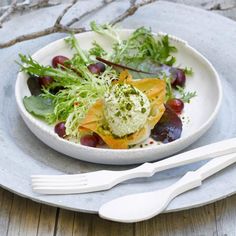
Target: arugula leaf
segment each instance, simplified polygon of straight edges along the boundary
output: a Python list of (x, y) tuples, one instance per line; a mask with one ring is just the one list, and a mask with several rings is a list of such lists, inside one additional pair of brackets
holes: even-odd
[(92, 44), (93, 44), (93, 47), (89, 50), (89, 54), (97, 57), (102, 57), (107, 55), (108, 54), (98, 43), (94, 41)]
[(23, 102), (25, 107), (28, 112), (39, 118), (46, 120), (50, 123), (54, 123), (55, 122), (54, 115), (54, 106), (51, 99), (44, 98), (40, 96), (30, 96), (28, 97), (24, 97)]
[(194, 72), (193, 74), (193, 69), (190, 67), (191, 68), (185, 67), (183, 70), (185, 74), (185, 75), (189, 76), (193, 76)]
[(180, 99), (185, 103), (190, 103), (190, 101), (193, 97), (197, 96), (196, 91), (192, 92), (186, 92), (183, 90), (185, 89), (179, 86), (177, 86), (177, 89), (181, 96)]

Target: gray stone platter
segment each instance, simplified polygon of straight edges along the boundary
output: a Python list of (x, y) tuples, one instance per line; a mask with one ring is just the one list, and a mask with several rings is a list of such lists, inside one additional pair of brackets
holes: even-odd
[[(164, 187), (174, 182), (187, 171), (196, 169), (201, 166), (203, 162), (190, 165), (156, 174), (151, 178), (142, 178), (126, 182), (108, 191), (84, 194), (59, 196), (46, 196), (33, 193), (30, 184), (30, 174), (48, 173), (52, 174), (63, 173), (72, 173), (87, 172), (106, 168), (115, 170), (131, 168), (129, 167), (105, 166), (79, 161), (63, 155), (49, 148), (35, 137), (27, 128), (16, 109), (14, 94), (14, 85), (18, 69), (15, 61), (19, 52), (31, 54), (48, 43), (65, 35), (52, 35), (50, 36), (27, 42), (0, 51), (0, 99), (1, 103), (0, 110), (0, 185), (4, 188), (32, 200), (77, 211), (96, 213), (102, 204), (116, 197), (132, 193), (143, 192)], [(236, 97), (235, 93), (236, 87), (236, 23), (221, 16), (193, 8), (166, 2), (158, 2), (141, 9), (133, 16), (125, 20), (122, 25), (127, 28), (135, 28), (143, 25), (151, 27), (153, 31), (163, 31), (177, 36), (187, 41), (211, 61), (219, 73), (223, 84), (224, 96), (222, 107), (216, 121), (210, 130), (188, 150), (206, 144), (236, 136), (236, 127), (235, 110)], [(165, 211), (175, 211), (200, 206), (228, 196), (236, 192), (236, 165), (228, 168), (205, 181), (202, 187), (188, 192), (176, 198)], [(44, 18), (45, 22), (37, 20), (36, 13), (34, 25), (24, 15), (7, 23), (4, 28), (0, 30), (0, 41), (6, 40), (11, 36), (21, 32), (16, 21), (24, 22), (24, 30), (35, 30), (51, 23), (52, 17)], [(112, 15), (115, 8), (117, 13), (128, 4), (124, 1), (118, 1), (104, 11)], [(59, 6), (51, 9), (51, 15), (59, 12)], [(104, 20), (104, 12), (100, 12), (95, 18)], [(33, 13), (26, 16), (31, 18)]]

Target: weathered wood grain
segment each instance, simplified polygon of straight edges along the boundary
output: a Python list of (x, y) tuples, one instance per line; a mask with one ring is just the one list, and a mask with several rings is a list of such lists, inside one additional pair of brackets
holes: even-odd
[(11, 193), (0, 188), (0, 235), (2, 236), (7, 235), (9, 221), (13, 198), (14, 195)]
[(76, 212), (78, 213), (75, 213), (75, 216), (73, 230), (73, 236), (90, 236), (94, 230), (93, 224), (93, 220), (94, 216), (90, 214), (80, 213)]
[(73, 229), (75, 213), (72, 211), (70, 211), (62, 209), (59, 211), (58, 218), (57, 223), (56, 223), (54, 235), (59, 236), (68, 236), (73, 235)]
[(17, 236), (15, 235), (24, 236), (32, 236), (37, 235), (37, 231), (40, 213), (40, 204), (34, 202), (23, 198), (16, 195), (14, 195), (10, 214), (9, 219), (8, 234), (6, 235), (13, 236)]
[(94, 215), (93, 218), (93, 227), (94, 227), (93, 231), (91, 235), (96, 236), (120, 236), (120, 235), (124, 236), (128, 236), (133, 235), (133, 224), (125, 224), (108, 221), (100, 218), (96, 215)]
[(217, 226), (218, 235), (221, 236), (232, 236), (236, 235), (236, 195), (233, 196), (225, 199), (221, 201), (216, 202), (215, 205), (216, 220)]
[(73, 236), (127, 236), (134, 235), (134, 224), (124, 224), (112, 222), (100, 218), (96, 215), (91, 215), (83, 213), (76, 213), (75, 216), (74, 224), (73, 229)]
[(54, 234), (55, 227), (57, 216), (57, 208), (45, 205), (41, 205), (38, 228), (37, 232), (37, 236), (53, 236)]
[(136, 224), (135, 231), (135, 236), (147, 236), (151, 235), (166, 236), (200, 236), (217, 235), (217, 231), (216, 227), (214, 211), (214, 207), (212, 204), (206, 206), (190, 210), (183, 211), (174, 213), (162, 214), (150, 220), (142, 222)]

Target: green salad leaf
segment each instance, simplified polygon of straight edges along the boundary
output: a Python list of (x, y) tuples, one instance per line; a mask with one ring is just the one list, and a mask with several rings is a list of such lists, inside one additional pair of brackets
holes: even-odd
[(179, 86), (177, 86), (177, 89), (180, 95), (179, 99), (180, 99), (185, 103), (190, 103), (190, 102), (193, 97), (197, 96), (196, 91), (192, 92), (185, 92), (184, 88), (183, 88)]
[(105, 57), (109, 54), (95, 41), (92, 43), (93, 47), (89, 50), (89, 54), (96, 57)]
[(28, 112), (38, 117), (47, 121), (49, 122), (47, 123), (52, 123), (56, 121), (53, 119), (54, 109), (55, 108), (51, 99), (46, 98), (39, 96), (30, 96), (28, 97), (24, 97), (23, 102), (25, 107)]
[(192, 68), (185, 67), (183, 71), (184, 71), (185, 75), (189, 76), (193, 76), (194, 73)]

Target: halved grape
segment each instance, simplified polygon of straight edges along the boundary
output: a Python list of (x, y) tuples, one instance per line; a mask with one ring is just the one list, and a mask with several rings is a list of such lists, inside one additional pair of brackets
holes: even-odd
[(98, 63), (88, 65), (88, 68), (91, 73), (95, 74), (99, 74), (105, 71), (106, 68), (104, 64), (100, 62), (96, 62)]
[(66, 135), (66, 131), (65, 122), (60, 122), (56, 124), (54, 128), (55, 133), (57, 133), (59, 137), (64, 138)]
[(178, 114), (179, 114), (183, 111), (184, 107), (184, 104), (182, 100), (177, 98), (172, 98), (174, 99), (170, 99), (167, 101), (167, 105), (174, 111)]
[(39, 82), (41, 86), (46, 87), (52, 83), (53, 82), (53, 78), (49, 76), (45, 76), (43, 77), (39, 77)]
[(55, 69), (56, 68), (60, 67), (60, 65), (64, 67), (65, 67), (69, 66), (65, 64), (67, 63), (64, 63), (70, 59), (66, 57), (61, 55), (57, 55), (59, 56), (55, 56), (52, 60), (52, 65)]
[(80, 143), (83, 145), (91, 147), (96, 147), (98, 145), (98, 141), (97, 137), (93, 136), (95, 135), (88, 134), (83, 136), (80, 138)]
[(178, 68), (172, 68), (171, 71), (170, 70), (173, 79), (172, 81), (172, 85), (175, 89), (178, 86), (183, 87), (185, 86), (186, 78), (185, 74), (183, 70)]

